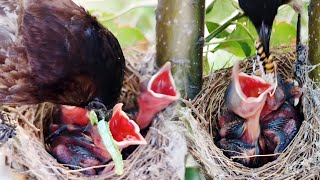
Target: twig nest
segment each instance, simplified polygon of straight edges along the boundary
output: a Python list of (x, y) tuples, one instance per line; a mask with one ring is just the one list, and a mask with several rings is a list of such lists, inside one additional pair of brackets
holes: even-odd
[[(138, 146), (125, 160), (125, 171), (123, 175), (119, 176), (114, 173), (114, 166), (113, 162), (101, 166), (106, 173), (102, 175), (92, 176), (83, 175), (80, 171), (85, 169), (72, 170), (59, 163), (45, 149), (43, 134), (43, 128), (52, 113), (53, 105), (49, 103), (44, 103), (39, 105), (16, 107), (2, 107), (2, 111), (15, 117), (16, 128), (14, 128), (16, 135), (3, 145), (5, 156), (6, 154), (6, 164), (15, 171), (37, 179), (131, 179), (184, 179), (185, 163), (184, 159), (187, 151), (186, 140), (183, 133), (176, 130), (179, 125), (177, 121), (172, 121), (175, 116), (175, 108), (173, 104), (157, 115), (147, 133), (145, 137), (147, 145)], [(124, 109), (129, 109), (136, 106), (136, 97), (139, 92), (139, 79), (142, 75), (141, 71), (136, 67), (145, 67), (140, 64), (133, 66), (129, 63), (126, 70), (124, 84), (121, 95), (120, 100), (125, 105)], [(12, 130), (5, 127), (6, 132)], [(139, 55), (134, 57), (140, 58), (143, 56)], [(130, 57), (127, 57), (128, 61), (130, 61)], [(0, 132), (2, 127), (0, 123)], [(148, 55), (148, 58), (153, 57)]]
[[(320, 172), (319, 168), (320, 162), (320, 145), (318, 132), (320, 132), (320, 88), (314, 85), (307, 75), (310, 68), (303, 62), (306, 62), (306, 49), (302, 49), (299, 59), (301, 66), (294, 68), (295, 57), (295, 53), (289, 52), (284, 53), (282, 52), (275, 53), (275, 59), (277, 63), (279, 72), (284, 78), (293, 78), (293, 69), (299, 69), (299, 79), (303, 84), (302, 106), (305, 120), (303, 122), (298, 133), (285, 150), (277, 159), (258, 168), (249, 168), (242, 165), (225, 156), (222, 150), (218, 148), (214, 141), (217, 136), (218, 128), (218, 121), (221, 114), (224, 110), (224, 94), (231, 77), (231, 68), (220, 70), (209, 76), (205, 77), (203, 90), (195, 100), (190, 102), (185, 102), (187, 108), (178, 108), (178, 114), (183, 121), (187, 130), (186, 134), (188, 141), (189, 150), (200, 164), (205, 174), (211, 178), (224, 179), (274, 179), (309, 178), (319, 176)], [(251, 66), (251, 60), (241, 62), (241, 71), (248, 73), (252, 72)]]

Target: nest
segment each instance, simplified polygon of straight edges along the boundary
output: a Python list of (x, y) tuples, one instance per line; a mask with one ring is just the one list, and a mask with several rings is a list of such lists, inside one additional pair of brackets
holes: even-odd
[[(183, 179), (184, 175), (185, 165), (184, 159), (187, 151), (186, 140), (182, 133), (176, 131), (177, 122), (171, 121), (175, 116), (174, 106), (170, 106), (164, 111), (158, 114), (145, 137), (148, 144), (139, 146), (125, 159), (125, 173), (121, 176), (116, 175), (113, 170), (114, 166), (113, 162), (99, 167), (103, 167), (110, 168), (109, 173), (95, 176), (87, 176), (79, 172), (89, 168), (72, 170), (63, 165), (58, 163), (45, 149), (43, 133), (43, 126), (48, 116), (52, 113), (53, 105), (49, 103), (44, 103), (39, 105), (15, 107), (1, 106), (1, 113), (10, 121), (8, 127), (15, 127), (15, 132), (10, 136), (15, 136), (4, 143), (2, 152), (6, 155), (6, 165), (10, 167), (13, 171), (35, 179), (131, 179)], [(145, 63), (128, 63), (125, 73), (124, 88), (123, 86), (120, 101), (125, 105), (124, 109), (133, 107), (136, 103), (136, 96), (139, 92), (139, 79), (142, 72), (135, 69), (145, 67)], [(145, 55), (140, 54), (133, 57), (127, 57), (128, 62), (130, 62), (130, 58), (143, 58)], [(89, 167), (93, 169), (98, 167)]]
[[(320, 89), (307, 77), (311, 67), (305, 64), (307, 55), (307, 48), (302, 48), (299, 54), (298, 63), (301, 66), (295, 66), (296, 55), (292, 51), (283, 53), (283, 48), (279, 54), (275, 53), (275, 58), (278, 66), (278, 70), (284, 78), (293, 78), (294, 69), (300, 78), (299, 81), (303, 83), (303, 88), (302, 106), (305, 120), (303, 122), (298, 133), (283, 153), (274, 161), (270, 162), (259, 168), (249, 168), (233, 161), (224, 155), (222, 150), (215, 145), (214, 140), (216, 136), (219, 116), (224, 110), (224, 93), (231, 78), (231, 68), (220, 70), (205, 78), (203, 91), (192, 101), (184, 101), (187, 107), (178, 109), (178, 112), (182, 118), (187, 129), (186, 134), (188, 141), (189, 150), (199, 163), (206, 175), (212, 178), (216, 179), (307, 179), (319, 177), (320, 173), (319, 167), (320, 165), (320, 113)], [(241, 71), (248, 73), (252, 72), (252, 65), (250, 60), (240, 62)]]

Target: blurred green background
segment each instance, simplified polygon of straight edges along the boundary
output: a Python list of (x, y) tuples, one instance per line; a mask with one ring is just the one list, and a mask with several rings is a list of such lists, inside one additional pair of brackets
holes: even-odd
[(85, 8), (93, 15), (97, 17), (99, 21), (109, 29), (118, 39), (123, 49), (128, 49), (126, 48), (134, 49), (142, 51), (146, 51), (149, 47), (155, 44), (155, 11), (157, 4), (157, 0), (73, 0)]
[[(217, 69), (231, 66), (236, 61), (255, 54), (254, 43), (257, 37), (257, 33), (248, 18), (236, 16), (241, 11), (236, 0), (206, 0), (206, 26), (205, 33), (206, 41), (204, 49), (204, 74), (208, 74)], [(154, 47), (155, 43), (155, 14), (158, 0), (74, 0), (78, 3), (85, 7), (89, 12), (97, 17), (102, 24), (108, 27), (115, 35), (124, 49), (131, 49), (143, 52), (147, 52), (150, 47)], [(296, 29), (297, 15), (289, 5), (280, 6), (273, 28), (273, 32), (271, 38), (271, 47), (294, 46), (296, 38)], [(302, 38), (303, 42), (307, 42), (307, 28), (308, 24), (307, 17), (307, 5), (309, 0), (303, 0), (305, 5), (302, 20)], [(225, 29), (220, 27), (225, 23), (229, 24)]]

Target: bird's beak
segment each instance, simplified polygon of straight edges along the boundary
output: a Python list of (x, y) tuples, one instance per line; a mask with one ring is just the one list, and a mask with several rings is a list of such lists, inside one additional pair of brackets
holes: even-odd
[(270, 54), (269, 48), (271, 32), (272, 31), (272, 27), (270, 27), (263, 22), (262, 23), (262, 24), (260, 28), (258, 28), (259, 38), (261, 42), (265, 53), (266, 53), (265, 56), (266, 57), (268, 58)]
[(146, 140), (144, 139), (140, 133), (140, 129), (138, 125), (132, 120), (127, 116), (127, 115), (122, 109), (123, 104), (121, 103), (117, 103), (113, 108), (113, 114), (109, 122), (110, 130), (113, 137), (119, 149), (122, 149), (131, 145), (138, 145), (147, 144)]
[(151, 124), (152, 120), (157, 113), (164, 109), (170, 104), (179, 99), (179, 94), (176, 89), (174, 81), (170, 70), (171, 65), (168, 61), (155, 75), (153, 75), (147, 83), (141, 83), (141, 92), (138, 97), (139, 111), (136, 121), (140, 128), (143, 129), (147, 127)]
[(256, 143), (258, 139), (260, 134), (259, 118), (266, 101), (267, 95), (270, 92), (275, 88), (275, 85), (268, 83), (260, 77), (254, 75), (250, 76), (244, 73), (240, 72), (238, 63), (233, 67), (232, 74), (232, 81), (227, 90), (225, 95), (225, 99), (228, 110), (233, 112), (241, 117), (245, 119), (245, 131), (243, 137), (244, 142), (251, 144)]
[(228, 109), (245, 119), (247, 119), (253, 116), (259, 115), (265, 103), (267, 95), (270, 92), (274, 89), (276, 85), (268, 83), (260, 77), (254, 75), (250, 76), (244, 73), (240, 72), (238, 63), (233, 67), (232, 74), (232, 81), (227, 90), (225, 96), (226, 104)]
[(67, 124), (72, 124), (76, 125), (85, 126), (89, 123), (89, 111), (86, 109), (80, 107), (72, 106), (62, 105), (60, 106), (62, 117), (62, 123)]

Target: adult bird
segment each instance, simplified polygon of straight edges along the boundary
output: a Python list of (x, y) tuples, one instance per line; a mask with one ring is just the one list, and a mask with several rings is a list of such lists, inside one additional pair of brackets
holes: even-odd
[(71, 0), (58, 0), (54, 1), (44, 0), (0, 0), (0, 103), (12, 105), (29, 104), (48, 102), (59, 104), (81, 106), (85, 106), (94, 100), (103, 104), (108, 108), (113, 107), (117, 100), (121, 90), (124, 73), (125, 61), (121, 48), (117, 40), (112, 33), (100, 24), (81, 7), (77, 5)]
[(302, 4), (301, 0), (239, 0), (239, 4), (243, 11), (247, 15), (254, 25), (259, 35), (259, 39), (258, 43), (256, 47), (261, 61), (264, 61), (264, 67), (267, 73), (272, 73), (274, 68), (272, 57), (270, 57), (270, 48), (269, 48), (271, 32), (272, 30), (273, 22), (280, 6), (286, 4), (290, 3), (297, 12), (302, 13)]

